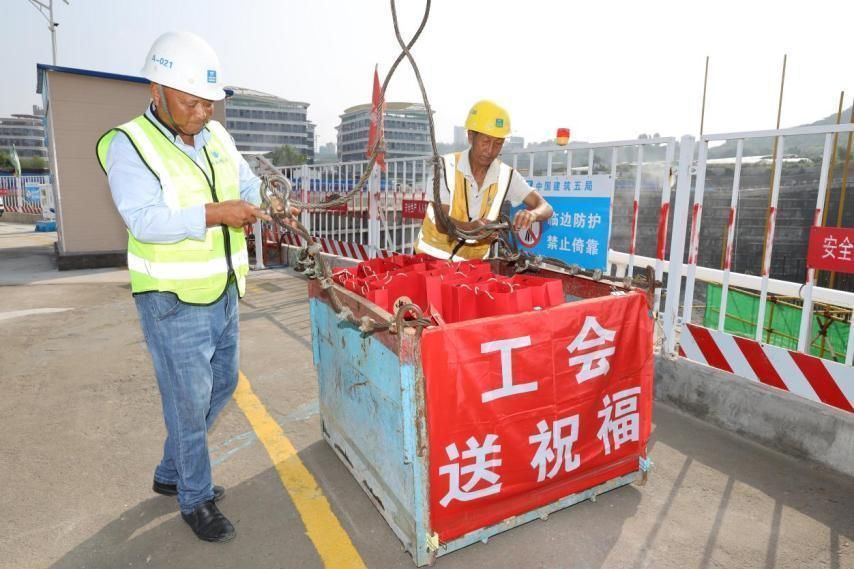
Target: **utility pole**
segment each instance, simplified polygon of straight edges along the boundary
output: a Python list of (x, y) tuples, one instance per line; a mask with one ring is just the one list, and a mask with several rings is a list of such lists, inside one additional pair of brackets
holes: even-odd
[[(56, 28), (60, 25), (54, 20), (53, 13), (53, 4), (54, 0), (47, 0), (46, 2), (42, 0), (28, 0), (33, 7), (37, 9), (42, 16), (48, 21), (48, 28), (51, 34), (52, 48), (52, 62), (55, 67), (57, 63)], [(65, 4), (69, 5), (69, 0), (63, 0)]]

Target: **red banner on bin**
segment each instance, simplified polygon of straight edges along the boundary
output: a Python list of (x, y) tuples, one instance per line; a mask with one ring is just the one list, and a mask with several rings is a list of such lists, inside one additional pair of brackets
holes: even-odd
[(807, 258), (807, 266), (811, 268), (848, 273), (854, 273), (854, 228), (812, 227), (810, 235)]
[(559, 305), (546, 310), (466, 322), (425, 330), (422, 340), (422, 360), (425, 377), (430, 458), (430, 507), (432, 528), (444, 542), (638, 470), (640, 458), (645, 457), (651, 422), (653, 365), (652, 324), (644, 295), (633, 293)]

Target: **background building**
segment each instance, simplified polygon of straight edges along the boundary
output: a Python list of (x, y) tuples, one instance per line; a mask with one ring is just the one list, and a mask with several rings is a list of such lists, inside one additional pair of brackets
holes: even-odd
[[(402, 102), (387, 102), (384, 119), (386, 159), (424, 156), (431, 153), (427, 112), (423, 104)], [(365, 160), (370, 122), (371, 104), (363, 104), (346, 109), (340, 117), (341, 121), (337, 128), (338, 156), (341, 161), (354, 161)]]
[(47, 148), (45, 142), (44, 113), (39, 106), (33, 106), (33, 114), (14, 114), (10, 117), (0, 117), (0, 150), (7, 151), (14, 145), (19, 158), (30, 158), (34, 157), (47, 158)]
[(228, 87), (234, 94), (226, 100), (225, 111), (227, 129), (233, 137), (239, 151), (247, 153), (265, 153), (270, 152), (284, 145), (290, 145), (303, 155), (309, 163), (314, 162), (315, 125), (307, 120), (308, 103), (287, 100), (270, 94), (240, 87)]

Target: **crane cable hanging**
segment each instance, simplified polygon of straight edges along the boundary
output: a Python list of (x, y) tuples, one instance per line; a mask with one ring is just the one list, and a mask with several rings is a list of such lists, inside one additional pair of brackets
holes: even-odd
[[(398, 307), (393, 318), (381, 322), (368, 316), (356, 317), (340, 300), (334, 290), (331, 271), (320, 254), (320, 246), (301, 222), (291, 214), (291, 206), (306, 211), (320, 211), (341, 206), (362, 190), (370, 177), (377, 160), (377, 153), (384, 148), (384, 132), (380, 128), (376, 142), (371, 149), (369, 162), (354, 188), (341, 196), (322, 203), (303, 202), (292, 197), (293, 186), (288, 178), (266, 158), (260, 155), (254, 157), (257, 164), (256, 170), (261, 180), (261, 197), (265, 212), (281, 227), (302, 237), (307, 244), (301, 258), (307, 268), (313, 270), (323, 288), (329, 295), (333, 308), (340, 318), (355, 324), (364, 332), (386, 329), (396, 333), (404, 323), (415, 326), (419, 331), (430, 322), (417, 305), (407, 304)], [(441, 208), (440, 181), (444, 175), (445, 162), (438, 153), (432, 109), (420, 71), (411, 50), (423, 31), (429, 17), (432, 0), (426, 0), (424, 12), (418, 28), (408, 43), (404, 41), (400, 31), (395, 0), (389, 0), (395, 35), (401, 50), (385, 77), (380, 92), (380, 105), (385, 99), (385, 93), (391, 79), (402, 60), (407, 58), (415, 74), (427, 115), (432, 155), (430, 160), (433, 168), (433, 209), (438, 224), (446, 229), (446, 233), (451, 239), (479, 241), (495, 238), (499, 247), (499, 256), (515, 265), (516, 272), (541, 268), (547, 263), (572, 274), (582, 274), (598, 280), (602, 279), (611, 280), (600, 271), (586, 271), (576, 266), (567, 265), (561, 261), (518, 251), (509, 218), (502, 216), (496, 221), (488, 222), (474, 229), (464, 229)], [(641, 284), (657, 284), (641, 277)], [(637, 279), (628, 278), (623, 282), (627, 285)], [(407, 320), (405, 316), (413, 314), (415, 318)]]
[[(417, 305), (407, 304), (400, 305), (391, 319), (380, 321), (368, 316), (356, 317), (349, 308), (342, 304), (333, 286), (330, 269), (320, 254), (320, 246), (301, 222), (291, 212), (291, 206), (308, 211), (315, 211), (337, 207), (349, 201), (352, 196), (361, 191), (373, 171), (378, 151), (384, 147), (384, 133), (380, 131), (378, 138), (372, 149), (369, 163), (357, 184), (350, 192), (322, 204), (311, 204), (292, 199), (292, 183), (271, 162), (262, 156), (256, 156), (257, 169), (261, 182), (261, 196), (265, 211), (279, 226), (302, 237), (307, 242), (305, 260), (308, 268), (313, 268), (322, 288), (329, 294), (331, 304), (339, 318), (355, 324), (365, 333), (388, 328), (393, 334), (406, 324), (416, 326), (418, 331), (431, 322), (425, 317)], [(436, 147), (434, 126), (425, 89), (413, 57), (409, 51), (425, 27), (430, 12), (431, 0), (427, 0), (420, 25), (407, 45), (400, 34), (396, 10), (395, 0), (390, 1), (395, 34), (402, 49), (386, 76), (381, 89), (380, 100), (384, 101), (388, 84), (400, 62), (407, 57), (415, 69), (429, 118), (430, 135), (433, 152), (432, 160), (434, 171), (434, 199), (439, 202), (438, 177), (441, 173), (441, 161)], [(464, 231), (461, 238), (486, 238), (481, 235), (483, 227), (475, 235), (469, 236)], [(457, 229), (452, 220), (447, 226), (451, 232)], [(414, 314), (414, 320), (405, 317)], [(439, 206), (440, 215), (445, 214)]]
[[(404, 57), (408, 59), (416, 76), (427, 116), (432, 154), (430, 161), (433, 169), (433, 204), (437, 220), (447, 228), (447, 234), (453, 239), (459, 239), (479, 241), (490, 238), (498, 231), (511, 229), (509, 221), (490, 222), (472, 230), (463, 229), (440, 206), (440, 177), (444, 175), (444, 162), (438, 152), (435, 133), (435, 127), (431, 105), (417, 64), (410, 50), (422, 33), (429, 16), (432, 0), (426, 0), (424, 14), (417, 30), (409, 42), (404, 42), (399, 27), (395, 0), (390, 0), (390, 4), (396, 39), (401, 47), (400, 52), (386, 75), (381, 88), (380, 97), (381, 102), (385, 100), (385, 94), (391, 78)], [(378, 152), (384, 148), (384, 132), (380, 129), (377, 140), (371, 149), (369, 162), (354, 188), (345, 194), (321, 204), (304, 202), (289, 197), (281, 200), (306, 211), (317, 211), (334, 208), (345, 204), (356, 194), (362, 191), (372, 172), (377, 159)], [(267, 159), (258, 154), (255, 158), (263, 182), (265, 175), (278, 180), (284, 179), (279, 170)], [(292, 188), (287, 184), (288, 194)]]

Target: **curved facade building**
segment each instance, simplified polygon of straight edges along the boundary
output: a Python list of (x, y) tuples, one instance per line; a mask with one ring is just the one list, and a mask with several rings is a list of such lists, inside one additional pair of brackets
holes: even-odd
[[(431, 153), (427, 112), (423, 104), (402, 102), (387, 102), (384, 117), (384, 127), (387, 159), (425, 156)], [(340, 115), (341, 121), (337, 128), (337, 138), (338, 158), (343, 161), (354, 161), (365, 160), (370, 122), (371, 104), (362, 104), (347, 109)]]
[[(20, 159), (36, 157), (47, 158), (47, 150), (45, 142), (44, 114), (14, 114), (10, 117), (0, 117), (0, 150), (10, 151), (13, 144)], [(42, 109), (35, 109), (37, 113)]]
[(234, 139), (239, 151), (249, 153), (264, 153), (272, 151), (284, 145), (289, 145), (295, 148), (307, 158), (307, 162), (311, 163), (314, 159), (314, 135), (315, 125), (306, 119), (309, 103), (288, 100), (267, 93), (239, 87), (228, 87), (234, 94), (226, 100), (225, 111), (227, 129)]

